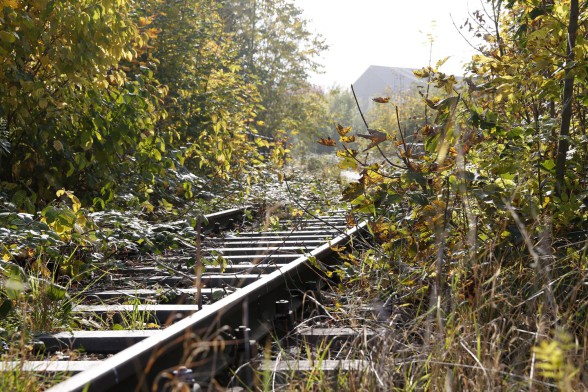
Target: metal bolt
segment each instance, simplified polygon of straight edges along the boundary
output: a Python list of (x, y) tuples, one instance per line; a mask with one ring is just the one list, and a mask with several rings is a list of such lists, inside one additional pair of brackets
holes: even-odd
[(288, 333), (293, 327), (294, 322), (293, 317), (293, 313), (291, 309), (290, 301), (286, 300), (279, 300), (275, 302), (275, 308), (276, 314), (275, 316), (276, 332), (281, 333)]
[(290, 301), (286, 300), (279, 300), (275, 302), (276, 317), (277, 316), (288, 316), (290, 312)]

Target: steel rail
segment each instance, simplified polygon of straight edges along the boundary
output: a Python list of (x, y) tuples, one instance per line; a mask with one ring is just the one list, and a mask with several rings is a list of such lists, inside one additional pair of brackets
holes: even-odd
[(209, 346), (210, 350), (219, 360), (212, 361), (202, 368), (204, 372), (212, 372), (211, 368), (222, 366), (224, 353), (220, 346), (233, 344), (219, 338), (217, 333), (229, 327), (234, 330), (244, 325), (251, 329), (251, 336), (246, 336), (246, 341), (260, 339), (270, 331), (276, 314), (275, 301), (281, 299), (291, 299), (293, 290), (302, 289), (309, 280), (315, 279), (320, 272), (314, 266), (318, 260), (325, 264), (336, 257), (334, 247), (348, 246), (354, 237), (366, 228), (366, 223), (362, 223), (347, 230), (306, 254), (285, 265), (278, 267), (268, 274), (221, 299), (182, 319), (157, 333), (152, 335), (111, 357), (97, 363), (89, 369), (81, 372), (47, 390), (51, 392), (80, 391), (149, 391), (161, 373), (180, 365), (185, 365), (189, 368), (195, 364), (186, 362), (192, 348)]

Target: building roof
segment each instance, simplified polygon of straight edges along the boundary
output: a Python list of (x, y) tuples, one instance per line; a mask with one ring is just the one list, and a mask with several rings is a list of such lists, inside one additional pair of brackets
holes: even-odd
[(371, 65), (356, 81), (353, 85), (354, 90), (363, 110), (367, 110), (371, 98), (409, 90), (417, 85), (423, 85), (424, 83), (412, 73), (414, 69), (406, 68), (379, 66)]

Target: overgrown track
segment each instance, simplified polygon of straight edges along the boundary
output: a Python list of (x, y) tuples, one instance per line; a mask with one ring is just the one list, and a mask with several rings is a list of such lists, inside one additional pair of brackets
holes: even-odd
[[(49, 391), (101, 391), (114, 390), (125, 391), (172, 390), (168, 387), (179, 379), (191, 383), (207, 383), (224, 369), (236, 369), (251, 357), (251, 342), (259, 341), (269, 334), (275, 334), (280, 317), (296, 308), (300, 301), (299, 293), (307, 291), (326, 267), (335, 263), (337, 258), (336, 248), (347, 247), (356, 235), (364, 231), (364, 223), (348, 229), (342, 216), (325, 216), (292, 222), (287, 230), (207, 236), (202, 245), (202, 254), (211, 258), (222, 256), (226, 266), (208, 267), (200, 278), (193, 270), (178, 268), (175, 274), (169, 266), (164, 268), (167, 273), (145, 278), (142, 282), (167, 282), (174, 285), (177, 296), (173, 304), (145, 303), (145, 299), (158, 293), (148, 287), (137, 289), (128, 288), (129, 277), (122, 277), (115, 282), (127, 282), (127, 288), (115, 288), (91, 293), (91, 298), (105, 302), (114, 297), (141, 299), (141, 304), (104, 304), (79, 306), (74, 310), (113, 319), (124, 317), (124, 313), (149, 314), (151, 318), (166, 327), (158, 330), (78, 331), (41, 336), (47, 351), (82, 349), (90, 360), (71, 361), (55, 360), (28, 362), (24, 364), (25, 369), (49, 373), (64, 372), (76, 374)], [(209, 226), (204, 231), (221, 230), (230, 226), (229, 220), (237, 218), (241, 211), (233, 210), (208, 216)], [(91, 360), (93, 354), (115, 354), (104, 360)], [(153, 272), (156, 268), (148, 267), (142, 272)]]

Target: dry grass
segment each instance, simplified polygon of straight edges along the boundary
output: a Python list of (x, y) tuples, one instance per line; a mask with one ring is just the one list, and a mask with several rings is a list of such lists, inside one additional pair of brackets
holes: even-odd
[(334, 287), (334, 294), (323, 294), (323, 305), (329, 315), (320, 319), (320, 324), (332, 327), (364, 327), (378, 331), (376, 344), (366, 345), (352, 341), (341, 355), (370, 361), (370, 370), (363, 372), (342, 372), (336, 375), (326, 374), (319, 367), (306, 374), (291, 374), (286, 386), (265, 385), (262, 390), (317, 391), (335, 390), (340, 391), (577, 391), (588, 390), (587, 319), (588, 293), (586, 278), (585, 245), (555, 248), (553, 254), (540, 260), (551, 279), (545, 281), (546, 272), (539, 268), (524, 243), (518, 248), (503, 249), (491, 248), (479, 253), (475, 261), (460, 257), (445, 261), (439, 278), (431, 271), (432, 267), (409, 260), (400, 249), (387, 253), (377, 246), (348, 257), (342, 282)]

